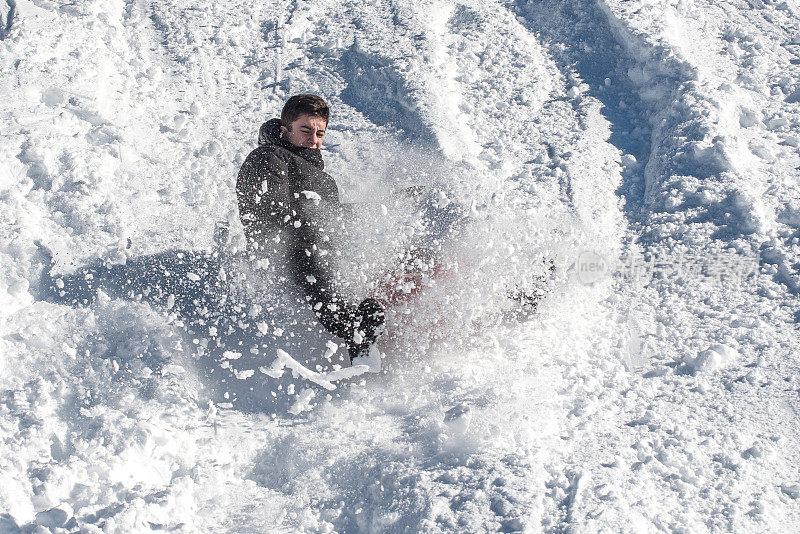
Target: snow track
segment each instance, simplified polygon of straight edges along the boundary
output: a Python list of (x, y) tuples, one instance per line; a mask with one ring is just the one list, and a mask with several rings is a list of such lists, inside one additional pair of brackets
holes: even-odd
[[(0, 9), (0, 128), (0, 265), (0, 531), (364, 532), (778, 531), (800, 526), (797, 329), (800, 98), (797, 12), (791, 2), (501, 1), (252, 1), (200, 4), (97, 0), (74, 4), (21, 0)], [(345, 356), (298, 302), (257, 266), (237, 265), (211, 252), (215, 221), (231, 221), (231, 247), (240, 239), (233, 190), (237, 169), (253, 146), (260, 122), (277, 115), (287, 95), (318, 92), (333, 105), (324, 158), (346, 201), (380, 201), (388, 191), (415, 184), (436, 186), (469, 216), (460, 238), (459, 275), (424, 294), (408, 318), (397, 310), (382, 373), (322, 385), (269, 368), (276, 356), (320, 382)], [(501, 312), (509, 290), (540, 268), (542, 257), (554, 260), (557, 284), (532, 317)], [(211, 312), (225, 293), (222, 318)]]
[(12, 28), (16, 11), (16, 2), (13, 0), (6, 0), (6, 4), (3, 15), (0, 19), (0, 40), (4, 40), (9, 34)]

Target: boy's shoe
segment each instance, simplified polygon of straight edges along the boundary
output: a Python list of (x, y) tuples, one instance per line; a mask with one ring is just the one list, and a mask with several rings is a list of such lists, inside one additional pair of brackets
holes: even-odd
[(381, 355), (374, 343), (385, 332), (385, 307), (377, 300), (373, 298), (366, 298), (358, 307), (358, 325), (353, 340), (347, 345), (352, 365), (363, 364), (369, 365), (371, 370), (375, 372), (380, 371), (380, 363)]
[(378, 373), (381, 369), (381, 362), (382, 356), (376, 344), (374, 343), (364, 348), (361, 348), (359, 354), (354, 356), (352, 351), (350, 354), (351, 356), (351, 366), (364, 365), (369, 366), (369, 372)]

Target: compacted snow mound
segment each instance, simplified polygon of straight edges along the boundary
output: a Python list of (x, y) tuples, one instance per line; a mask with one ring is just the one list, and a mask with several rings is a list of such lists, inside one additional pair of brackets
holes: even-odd
[(686, 363), (689, 368), (694, 372), (712, 372), (726, 367), (735, 363), (737, 355), (735, 351), (729, 347), (719, 344), (715, 344), (702, 351), (694, 358), (690, 358)]

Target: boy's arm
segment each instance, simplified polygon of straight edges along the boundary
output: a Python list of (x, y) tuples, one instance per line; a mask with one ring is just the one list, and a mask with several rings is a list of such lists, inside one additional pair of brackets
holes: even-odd
[(254, 151), (246, 159), (239, 172), (236, 188), (240, 218), (249, 243), (256, 242), (261, 244), (289, 222), (287, 218), (290, 214), (290, 203), (288, 181), (288, 164), (273, 154)]

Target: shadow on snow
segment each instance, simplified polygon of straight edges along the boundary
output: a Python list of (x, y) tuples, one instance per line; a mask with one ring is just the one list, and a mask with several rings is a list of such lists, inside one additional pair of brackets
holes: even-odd
[[(236, 270), (235, 260), (225, 262), (217, 252), (181, 250), (171, 250), (160, 253), (129, 259), (122, 265), (96, 261), (69, 275), (44, 275), (39, 293), (44, 300), (74, 307), (94, 307), (100, 291), (113, 298), (145, 303), (167, 315), (184, 332), (184, 353), (192, 352), (191, 363), (206, 391), (204, 397), (219, 403), (230, 403), (239, 410), (253, 412), (284, 413), (293, 402), (293, 383), (300, 389), (317, 386), (303, 380), (293, 380), (290, 371), (277, 380), (259, 372), (259, 367), (269, 367), (275, 358), (277, 349), (283, 349), (303, 364), (345, 365), (342, 349), (328, 362), (321, 358), (331, 337), (324, 332), (306, 303), (291, 289), (268, 283), (261, 295), (253, 296), (245, 290), (241, 280), (229, 280), (226, 271)], [(121, 349), (114, 352), (146, 359), (142, 362), (158, 374), (167, 363), (176, 363), (177, 354), (137, 354)], [(252, 285), (258, 287), (258, 279)]]

